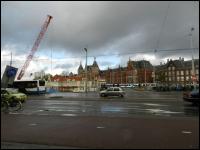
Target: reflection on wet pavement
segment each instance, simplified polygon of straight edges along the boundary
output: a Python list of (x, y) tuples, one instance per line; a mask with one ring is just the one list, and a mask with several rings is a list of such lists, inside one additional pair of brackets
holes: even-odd
[(93, 101), (83, 101), (55, 100), (51, 99), (53, 100), (36, 101), (38, 100), (29, 100), (25, 105), (23, 110), (19, 112), (16, 113), (18, 114), (22, 114), (29, 115), (33, 114), (38, 115), (48, 115), (71, 116), (114, 116), (123, 117), (146, 116), (157, 116), (172, 117), (170, 116), (179, 117), (198, 117), (199, 115), (199, 108), (191, 105), (186, 105), (185, 103), (165, 102), (160, 103), (156, 102), (157, 103), (151, 102), (130, 102), (121, 101), (123, 102), (115, 101), (117, 102), (111, 101), (97, 101), (99, 102)]

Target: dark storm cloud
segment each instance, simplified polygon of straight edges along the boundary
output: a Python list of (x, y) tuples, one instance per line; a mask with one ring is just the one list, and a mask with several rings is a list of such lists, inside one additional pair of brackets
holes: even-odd
[[(1, 26), (2, 48), (6, 45), (14, 45), (19, 53), (29, 45), (32, 45), (47, 14), (51, 14), (53, 19), (43, 40), (40, 48), (47, 49), (53, 47), (55, 51), (64, 50), (68, 54), (72, 56), (77, 56), (84, 55), (83, 47), (87, 46), (90, 55), (96, 55), (107, 54), (115, 52), (121, 53), (128, 52), (133, 52), (137, 49), (153, 49), (158, 48), (165, 49), (190, 48), (190, 40), (188, 35), (191, 27), (195, 27), (194, 38), (194, 47), (199, 47), (199, 3), (197, 2), (147, 2), (90, 2), (84, 1), (82, 2), (2, 2), (1, 9), (2, 9), (1, 22), (2, 22)], [(158, 57), (171, 56), (171, 52), (164, 54), (160, 53), (157, 54)], [(172, 55), (184, 54), (184, 52), (178, 51)], [(164, 26), (162, 27), (163, 22), (166, 14), (167, 14)], [(159, 46), (156, 45), (160, 34)], [(169, 4), (168, 15), (167, 13), (168, 3)], [(187, 57), (188, 52), (186, 54)]]

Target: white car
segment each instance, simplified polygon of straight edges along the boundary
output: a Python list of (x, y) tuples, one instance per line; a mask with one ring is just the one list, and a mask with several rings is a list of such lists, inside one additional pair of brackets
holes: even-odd
[(111, 87), (105, 90), (101, 91), (100, 90), (100, 95), (101, 97), (112, 96), (117, 96), (124, 97), (125, 93), (123, 89), (119, 87)]

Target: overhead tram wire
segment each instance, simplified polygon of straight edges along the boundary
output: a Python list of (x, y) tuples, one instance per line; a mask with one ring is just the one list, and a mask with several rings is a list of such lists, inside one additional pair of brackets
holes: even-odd
[(169, 1), (168, 4), (167, 9), (165, 14), (164, 19), (162, 23), (160, 31), (158, 37), (158, 39), (156, 43), (156, 49), (159, 49), (159, 46), (162, 32), (164, 28), (168, 14), (168, 13), (170, 6), (171, 1)]

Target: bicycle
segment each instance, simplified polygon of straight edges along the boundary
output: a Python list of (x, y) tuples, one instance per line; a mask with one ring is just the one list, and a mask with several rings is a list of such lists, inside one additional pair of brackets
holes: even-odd
[(17, 111), (21, 109), (22, 109), (22, 103), (20, 101), (13, 99), (9, 100), (1, 99), (1, 111), (4, 112), (10, 112)]

